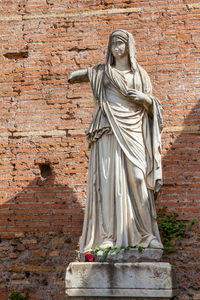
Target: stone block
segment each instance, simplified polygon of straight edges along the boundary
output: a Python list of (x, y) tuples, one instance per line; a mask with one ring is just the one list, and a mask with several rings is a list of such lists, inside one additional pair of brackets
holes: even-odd
[(177, 293), (172, 266), (168, 263), (155, 262), (127, 263), (101, 263), (97, 262), (93, 263), (83, 263), (71, 263), (68, 267), (66, 273), (66, 293), (70, 299), (75, 299), (79, 300), (86, 299), (111, 299), (115, 298), (120, 299), (166, 299), (171, 299)]
[[(156, 261), (158, 262), (160, 261), (163, 254), (163, 250), (161, 249), (154, 249), (146, 248), (148, 249), (144, 249), (140, 252), (136, 249), (131, 249), (127, 250), (123, 249), (117, 254), (115, 252), (111, 254), (109, 253), (105, 261), (102, 255), (102, 251), (97, 252), (99, 253), (95, 257), (95, 262), (100, 262), (117, 263), (122, 262), (120, 263), (129, 262), (133, 263), (136, 262), (152, 262)], [(85, 254), (87, 253), (81, 253), (80, 256), (80, 261), (83, 262), (85, 261)]]

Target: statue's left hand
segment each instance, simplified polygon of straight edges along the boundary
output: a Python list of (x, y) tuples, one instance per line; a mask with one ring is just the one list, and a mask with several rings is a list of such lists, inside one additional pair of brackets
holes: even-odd
[(127, 96), (137, 104), (140, 105), (148, 105), (148, 106), (152, 104), (152, 101), (147, 95), (140, 91), (134, 90), (136, 89), (132, 89), (127, 92)]

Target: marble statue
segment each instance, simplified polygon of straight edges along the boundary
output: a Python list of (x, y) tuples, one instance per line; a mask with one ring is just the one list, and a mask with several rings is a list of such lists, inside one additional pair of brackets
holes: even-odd
[(89, 145), (91, 150), (89, 166), (87, 199), (83, 229), (81, 240), (80, 251), (84, 252), (94, 249), (97, 244), (101, 248), (114, 247), (140, 246), (150, 248), (163, 248), (161, 241), (157, 224), (154, 200), (162, 185), (161, 154), (162, 111), (160, 103), (152, 94), (152, 88), (148, 73), (136, 62), (136, 52), (134, 38), (130, 33), (124, 30), (116, 30), (110, 35), (107, 54), (105, 63), (86, 69), (73, 72), (68, 80), (70, 83), (90, 81), (96, 105), (96, 110), (87, 134)]

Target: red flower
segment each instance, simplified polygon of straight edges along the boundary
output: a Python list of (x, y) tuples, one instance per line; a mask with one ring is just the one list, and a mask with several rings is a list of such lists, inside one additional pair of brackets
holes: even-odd
[(85, 256), (85, 262), (94, 262), (94, 255), (90, 254), (92, 253), (87, 253)]

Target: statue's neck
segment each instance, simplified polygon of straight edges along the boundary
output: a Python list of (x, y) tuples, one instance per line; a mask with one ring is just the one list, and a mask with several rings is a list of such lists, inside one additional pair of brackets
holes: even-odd
[(114, 67), (118, 70), (121, 71), (128, 71), (132, 68), (130, 66), (129, 58), (126, 54), (126, 56), (115, 59)]

